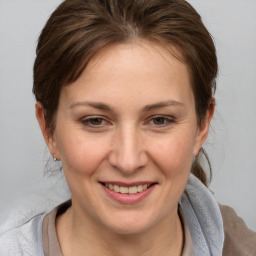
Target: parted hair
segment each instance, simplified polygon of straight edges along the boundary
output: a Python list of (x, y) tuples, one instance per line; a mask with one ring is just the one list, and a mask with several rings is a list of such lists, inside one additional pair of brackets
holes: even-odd
[[(36, 57), (34, 65), (34, 77), (33, 90), (36, 100), (40, 102), (44, 110), (45, 120), (50, 133), (54, 133), (55, 125), (55, 116), (58, 106), (60, 93), (63, 86), (67, 86), (78, 79), (92, 57), (101, 49), (112, 44), (127, 43), (132, 40), (141, 39), (157, 42), (163, 45), (172, 52), (173, 47), (177, 48), (182, 56), (182, 61), (186, 63), (189, 69), (192, 89), (194, 95), (197, 118), (199, 127), (206, 116), (207, 111), (211, 106), (216, 86), (215, 80), (218, 72), (218, 66), (215, 47), (211, 35), (203, 24), (200, 16), (190, 4), (183, 0), (67, 0), (62, 2), (52, 14), (48, 20), (40, 35), (36, 51)], [(192, 164), (192, 172), (207, 186), (207, 176), (198, 159)], [(211, 169), (210, 162), (203, 148), (200, 152), (205, 155)]]

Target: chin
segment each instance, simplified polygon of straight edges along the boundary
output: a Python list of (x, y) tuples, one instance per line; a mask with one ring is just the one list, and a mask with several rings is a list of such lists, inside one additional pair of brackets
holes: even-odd
[(140, 225), (135, 225), (137, 224), (132, 223), (132, 227), (130, 224), (126, 224), (122, 223), (120, 225), (116, 225), (114, 226), (108, 227), (113, 233), (121, 235), (133, 235), (140, 234), (148, 230), (149, 228), (149, 226), (148, 225), (144, 226)]
[(114, 216), (114, 214), (110, 220), (106, 222), (106, 219), (104, 219), (104, 223), (107, 229), (117, 234), (124, 235), (131, 235), (140, 234), (146, 231), (152, 227), (156, 221), (155, 221), (144, 214), (138, 214), (129, 213), (129, 210), (128, 212), (121, 214), (118, 215), (120, 216)]

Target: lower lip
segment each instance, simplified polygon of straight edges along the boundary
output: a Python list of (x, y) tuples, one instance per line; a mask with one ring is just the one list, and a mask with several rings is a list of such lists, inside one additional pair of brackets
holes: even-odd
[(107, 195), (118, 202), (122, 204), (135, 204), (140, 202), (148, 196), (152, 191), (155, 187), (155, 185), (150, 186), (150, 187), (143, 191), (136, 194), (124, 194), (113, 191), (103, 185), (102, 186)]

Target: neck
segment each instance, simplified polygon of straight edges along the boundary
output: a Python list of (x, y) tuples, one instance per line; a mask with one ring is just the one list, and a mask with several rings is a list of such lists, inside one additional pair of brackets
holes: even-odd
[(157, 224), (143, 232), (135, 234), (127, 235), (120, 234), (113, 232), (99, 224), (97, 221), (80, 216), (71, 206), (65, 213), (58, 217), (56, 224), (57, 228), (57, 232), (63, 254), (66, 256), (72, 255), (73, 256), (80, 255), (84, 252), (89, 255), (106, 256), (133, 256), (137, 255), (144, 256), (159, 255), (163, 256), (168, 255), (179, 256), (182, 254), (183, 240), (183, 235), (182, 226), (177, 212), (173, 216), (169, 216)]

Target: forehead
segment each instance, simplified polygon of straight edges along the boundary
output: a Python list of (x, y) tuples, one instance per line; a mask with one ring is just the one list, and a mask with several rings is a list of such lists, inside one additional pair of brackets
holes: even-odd
[[(107, 47), (98, 52), (90, 61), (81, 75), (74, 83), (69, 86), (64, 87), (61, 93), (61, 97), (69, 101), (80, 100), (89, 97), (98, 101), (113, 101), (116, 96), (117, 103), (121, 99), (135, 99), (141, 103), (150, 99), (151, 101), (168, 100), (171, 98), (178, 101), (182, 100), (190, 100), (193, 95), (190, 81), (188, 68), (186, 64), (176, 57), (176, 54), (182, 56), (173, 46), (172, 53), (175, 49), (175, 56), (168, 50), (164, 47), (158, 44), (142, 40), (123, 44), (118, 44)], [(147, 105), (149, 102), (145, 102)]]

